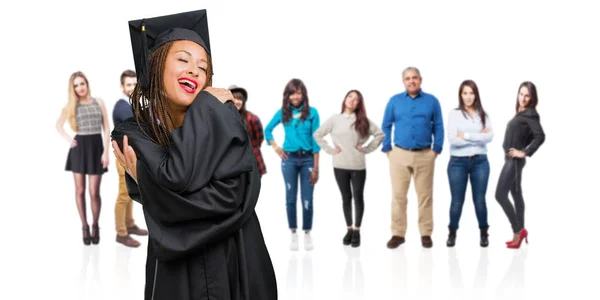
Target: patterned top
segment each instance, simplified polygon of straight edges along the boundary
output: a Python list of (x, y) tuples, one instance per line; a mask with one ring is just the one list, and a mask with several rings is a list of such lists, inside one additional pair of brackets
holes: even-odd
[(246, 116), (246, 124), (250, 139), (253, 150), (255, 154), (257, 160), (260, 173), (263, 176), (266, 172), (266, 166), (260, 149), (261, 145), (264, 140), (264, 136), (263, 129), (260, 119), (256, 115), (252, 113), (247, 111)]
[(95, 98), (92, 98), (92, 103), (78, 103), (76, 115), (78, 130), (77, 134), (80, 135), (102, 134), (102, 114), (100, 106)]

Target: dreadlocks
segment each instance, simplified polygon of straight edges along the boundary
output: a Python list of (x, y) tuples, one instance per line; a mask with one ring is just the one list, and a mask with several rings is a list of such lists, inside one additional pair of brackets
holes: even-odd
[[(168, 147), (171, 141), (170, 137), (170, 133), (175, 127), (170, 111), (169, 103), (164, 88), (164, 72), (167, 58), (174, 41), (163, 44), (151, 54), (149, 60), (150, 70), (150, 88), (146, 91), (142, 90), (140, 84), (137, 84), (130, 99), (134, 116), (138, 124), (143, 124), (142, 129), (147, 136), (154, 142), (166, 148)], [(202, 89), (212, 85), (212, 62), (210, 56), (208, 56), (207, 78), (205, 86)], [(147, 133), (143, 128), (150, 128), (151, 134)]]

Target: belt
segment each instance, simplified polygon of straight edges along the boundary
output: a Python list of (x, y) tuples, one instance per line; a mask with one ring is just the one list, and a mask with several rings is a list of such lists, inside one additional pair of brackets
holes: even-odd
[(461, 156), (457, 156), (451, 155), (451, 157), (462, 158), (471, 158), (482, 157), (486, 155), (487, 154), (472, 154), (474, 155)]
[(401, 149), (413, 152), (426, 150), (430, 150), (431, 148), (431, 147), (415, 148), (407, 148), (401, 147), (397, 145), (395, 146)]
[(313, 155), (312, 151), (300, 150), (292, 152), (285, 152), (289, 155), (300, 156), (309, 156)]

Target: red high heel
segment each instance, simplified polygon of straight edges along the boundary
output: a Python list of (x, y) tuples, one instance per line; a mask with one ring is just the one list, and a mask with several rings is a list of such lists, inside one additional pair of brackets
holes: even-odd
[(520, 248), (522, 242), (524, 238), (526, 242), (528, 245), (528, 233), (526, 229), (524, 228), (523, 228), (520, 233), (519, 239), (517, 243), (512, 242), (507, 244), (507, 248), (516, 249)]

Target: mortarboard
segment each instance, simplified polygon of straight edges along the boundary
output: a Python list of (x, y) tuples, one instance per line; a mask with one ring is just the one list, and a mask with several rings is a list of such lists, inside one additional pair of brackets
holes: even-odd
[(193, 11), (129, 21), (129, 28), (136, 71), (143, 90), (149, 89), (149, 70), (148, 59), (149, 55), (159, 47), (167, 42), (179, 40), (187, 40), (195, 42), (205, 49), (210, 57), (210, 45), (206, 9)]

